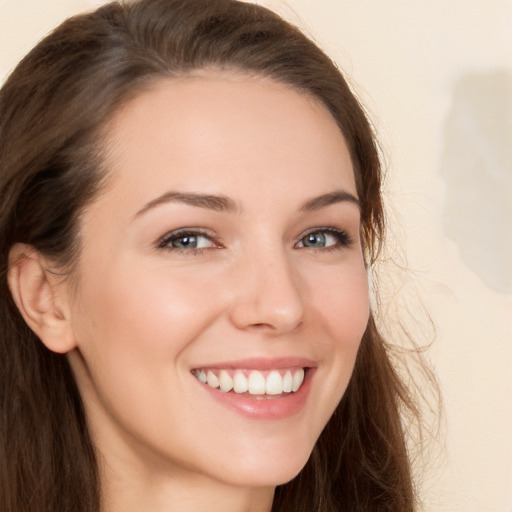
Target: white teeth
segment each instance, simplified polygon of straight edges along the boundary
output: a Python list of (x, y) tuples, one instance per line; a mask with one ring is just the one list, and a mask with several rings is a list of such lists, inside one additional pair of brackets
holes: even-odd
[(212, 387), (215, 388), (219, 387), (219, 380), (215, 374), (211, 371), (208, 371), (207, 374), (207, 384)]
[(287, 371), (284, 376), (283, 379), (283, 392), (288, 392), (288, 393), (292, 391), (292, 386), (293, 380), (292, 376), (291, 371)]
[(303, 369), (299, 369), (299, 370), (295, 372), (293, 376), (292, 387), (292, 391), (295, 392), (299, 389), (303, 382), (304, 378), (304, 371)]
[(253, 395), (260, 394), (265, 394), (266, 386), (266, 381), (263, 375), (258, 371), (252, 371), (249, 377), (248, 382), (248, 389), (249, 393)]
[(230, 392), (233, 388), (233, 380), (228, 373), (224, 370), (223, 369), (220, 373), (219, 378), (219, 382), (221, 391), (226, 392)]
[(233, 380), (233, 388), (236, 393), (244, 393), (248, 391), (248, 381), (244, 374), (243, 373), (239, 371), (235, 373)]
[(206, 370), (196, 369), (193, 373), (199, 381), (213, 388), (220, 388), (221, 391), (226, 392), (233, 391), (240, 394), (247, 392), (252, 395), (278, 395), (285, 393), (296, 392), (301, 386), (304, 380), (305, 372), (303, 368), (293, 370), (288, 370), (282, 375), (280, 371), (276, 370), (269, 371), (266, 377), (262, 372), (255, 370), (249, 372), (246, 370), (236, 370), (234, 373), (227, 370)]
[(266, 394), (273, 395), (277, 395), (283, 393), (283, 379), (278, 371), (274, 370), (275, 371), (271, 371), (266, 380), (266, 385), (265, 390)]

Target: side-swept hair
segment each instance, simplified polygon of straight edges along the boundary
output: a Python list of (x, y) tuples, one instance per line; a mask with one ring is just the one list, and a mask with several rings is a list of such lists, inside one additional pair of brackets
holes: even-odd
[[(127, 3), (113, 2), (87, 14), (70, 18), (44, 39), (20, 62), (0, 91), (0, 509), (4, 512), (100, 512), (101, 488), (96, 457), (79, 393), (66, 357), (47, 350), (22, 320), (9, 292), (7, 278), (9, 248), (19, 241), (30, 245), (69, 271), (80, 254), (79, 214), (99, 191), (107, 173), (102, 156), (102, 133), (117, 109), (159, 79), (183, 76), (194, 70), (208, 68), (231, 69), (273, 79), (320, 100), (332, 114), (344, 136), (351, 155), (361, 205), (363, 246), (368, 267), (374, 262), (383, 236), (384, 220), (381, 196), (381, 171), (377, 146), (367, 117), (335, 64), (295, 27), (264, 7), (232, 0), (144, 0)], [(403, 408), (414, 410), (414, 405), (393, 367), (384, 342), (370, 316), (348, 389), (317, 443), (307, 464), (294, 480), (276, 489), (273, 511), (286, 512), (384, 511), (411, 512), (416, 504), (400, 413)]]

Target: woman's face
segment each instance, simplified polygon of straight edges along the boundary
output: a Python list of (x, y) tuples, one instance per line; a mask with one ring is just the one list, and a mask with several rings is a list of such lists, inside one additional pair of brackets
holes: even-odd
[(360, 217), (352, 166), (344, 139), (328, 111), (316, 101), (281, 84), (226, 72), (208, 72), (200, 76), (161, 82), (129, 103), (115, 118), (109, 129), (107, 162), (111, 177), (104, 191), (86, 210), (81, 220), (81, 246), (77, 292), (70, 295), (71, 324), (76, 347), (69, 354), (98, 448), (109, 465), (120, 461), (133, 472), (166, 472), (177, 477), (187, 475), (239, 486), (272, 486), (288, 481), (303, 467), (316, 441), (346, 389), (368, 318), (368, 288), (359, 235)]

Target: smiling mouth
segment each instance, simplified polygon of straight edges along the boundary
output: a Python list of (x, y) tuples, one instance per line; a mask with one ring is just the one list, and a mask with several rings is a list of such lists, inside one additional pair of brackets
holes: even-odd
[(229, 369), (195, 369), (191, 372), (200, 382), (210, 387), (226, 393), (230, 392), (238, 394), (252, 395), (261, 397), (265, 396), (272, 397), (276, 397), (294, 393), (300, 389), (303, 383), (307, 368), (295, 368), (268, 370), (264, 371), (240, 369), (233, 370)]

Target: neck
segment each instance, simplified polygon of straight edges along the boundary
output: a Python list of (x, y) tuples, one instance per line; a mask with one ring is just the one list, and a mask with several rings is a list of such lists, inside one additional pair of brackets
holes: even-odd
[(114, 467), (104, 465), (102, 472), (102, 512), (139, 512), (143, 510), (150, 512), (196, 512), (201, 509), (211, 512), (271, 512), (274, 488), (270, 487), (261, 487), (257, 488), (233, 486), (217, 480), (190, 472), (169, 472), (158, 474), (144, 474), (132, 466)]

